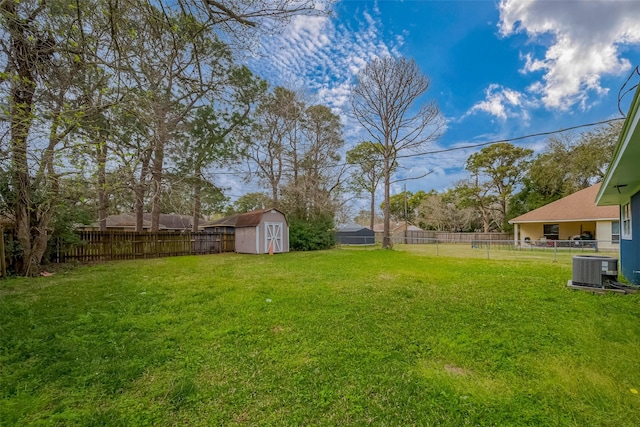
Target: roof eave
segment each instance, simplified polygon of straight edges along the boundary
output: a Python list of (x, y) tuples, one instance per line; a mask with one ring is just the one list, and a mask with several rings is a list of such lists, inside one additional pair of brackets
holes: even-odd
[(529, 220), (511, 220), (507, 222), (510, 224), (514, 224), (537, 223), (559, 223), (582, 222), (587, 222), (610, 221), (619, 220), (619, 217), (611, 217), (607, 218), (595, 218), (573, 219), (551, 219)]
[(628, 202), (632, 196), (640, 191), (640, 176), (637, 172), (637, 160), (640, 156), (640, 128), (638, 124), (640, 117), (640, 85), (636, 91), (615, 149), (613, 157), (600, 189), (596, 197), (596, 204), (600, 206), (622, 205)]

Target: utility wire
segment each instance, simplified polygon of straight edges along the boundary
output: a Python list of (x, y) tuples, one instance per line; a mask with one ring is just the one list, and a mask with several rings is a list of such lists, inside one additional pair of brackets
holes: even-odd
[(611, 123), (617, 121), (624, 120), (624, 117), (620, 117), (591, 123), (578, 125), (557, 130), (525, 135), (516, 137), (497, 140), (487, 142), (444, 149), (396, 156), (396, 158), (407, 158), (431, 154), (435, 154), (485, 146), (506, 142), (514, 142), (535, 137), (546, 136), (586, 127), (589, 127), (598, 125)]
[[(516, 137), (490, 141), (486, 142), (442, 149), (402, 155), (397, 155), (395, 159), (416, 157), (426, 155), (443, 153), (475, 148), (506, 142), (516, 142), (531, 138), (543, 136), (547, 136), (568, 131), (616, 122), (624, 119), (624, 117), (619, 117), (600, 121), (577, 125), (550, 131), (524, 135)], [(230, 175), (245, 176), (250, 172), (246, 171), (222, 171), (220, 172), (210, 172), (209, 175)], [(338, 167), (354, 165), (350, 163), (338, 163), (329, 167)], [(287, 173), (292, 172), (291, 168), (285, 167), (280, 172)]]
[(640, 77), (640, 69), (637, 65), (631, 72), (625, 82), (621, 87), (618, 94), (618, 109), (620, 113), (624, 118), (625, 115), (623, 111), (622, 112), (621, 103), (622, 99), (629, 93), (636, 89), (639, 86), (636, 84), (630, 88), (623, 92), (623, 91), (633, 76), (636, 74)]

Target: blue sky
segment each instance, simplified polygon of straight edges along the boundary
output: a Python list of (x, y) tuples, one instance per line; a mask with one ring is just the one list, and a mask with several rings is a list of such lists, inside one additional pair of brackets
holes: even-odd
[[(553, 130), (618, 117), (618, 91), (633, 69), (640, 64), (640, 1), (591, 0), (587, 1), (512, 0), (494, 1), (375, 1), (342, 0), (333, 4), (331, 16), (296, 16), (281, 34), (264, 38), (261, 44), (267, 54), (254, 59), (251, 67), (274, 85), (281, 85), (303, 92), (312, 100), (329, 106), (343, 118), (347, 148), (366, 137), (349, 112), (349, 89), (357, 72), (372, 58), (390, 55), (415, 59), (421, 69), (432, 81), (425, 100), (435, 99), (447, 121), (447, 132), (429, 147), (429, 151)], [(444, 190), (466, 176), (463, 165), (473, 149), (410, 158), (401, 163), (400, 177), (419, 176), (430, 170), (428, 177), (406, 182), (409, 190)], [(533, 138), (517, 144), (539, 150), (544, 148), (546, 138)], [(622, 104), (625, 110), (630, 100), (629, 95)], [(401, 191), (400, 183), (392, 191)]]

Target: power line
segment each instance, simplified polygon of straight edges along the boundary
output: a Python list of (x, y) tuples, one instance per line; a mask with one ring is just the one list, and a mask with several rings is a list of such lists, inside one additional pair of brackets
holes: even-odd
[(634, 90), (638, 87), (638, 84), (635, 85), (623, 92), (625, 88), (629, 83), (632, 77), (636, 74), (640, 77), (640, 69), (637, 65), (631, 72), (625, 82), (621, 87), (618, 93), (618, 109), (621, 115), (626, 116), (622, 110), (621, 105), (622, 100), (626, 95)]
[[(600, 121), (572, 126), (555, 130), (525, 135), (486, 142), (442, 149), (402, 155), (397, 155), (395, 159), (416, 157), (426, 155), (443, 153), (475, 148), (506, 142), (514, 142), (536, 137), (547, 136), (568, 131), (616, 122), (617, 121), (624, 120), (624, 117), (619, 117)], [(225, 172), (217, 173), (220, 175), (238, 175), (247, 174), (248, 172)], [(345, 162), (329, 166), (332, 167), (339, 167), (353, 165), (355, 164)], [(288, 167), (285, 167), (280, 171), (286, 173), (293, 171)]]
[(485, 146), (507, 142), (514, 142), (535, 137), (546, 136), (554, 134), (582, 128), (611, 123), (617, 121), (624, 120), (624, 117), (620, 117), (591, 123), (578, 125), (557, 130), (537, 133), (487, 142), (462, 146), (444, 149), (396, 156), (396, 158), (405, 158), (414, 157), (431, 154), (436, 154)]
[[(577, 125), (565, 128), (549, 131), (496, 140), (480, 143), (429, 151), (396, 156), (396, 159), (416, 157), (426, 155), (437, 154), (462, 150), (487, 146), (499, 143), (520, 141), (531, 138), (543, 136), (547, 136), (573, 130), (611, 123), (625, 119), (620, 117), (590, 123)], [(208, 175), (212, 176), (219, 175), (246, 176), (252, 172), (247, 171), (223, 171), (218, 172), (209, 172)], [(353, 165), (349, 163), (339, 163), (330, 167), (339, 167)], [(287, 173), (292, 171), (289, 167), (284, 167), (281, 172)]]

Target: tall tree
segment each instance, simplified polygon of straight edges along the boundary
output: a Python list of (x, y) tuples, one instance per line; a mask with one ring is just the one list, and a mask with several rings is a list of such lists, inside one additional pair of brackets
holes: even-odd
[(337, 166), (340, 159), (339, 153), (344, 143), (340, 118), (324, 105), (311, 105), (305, 110), (302, 122), (303, 150), (301, 159), (294, 168), (298, 183), (294, 182), (296, 192), (301, 195), (304, 201), (301, 205), (299, 197), (297, 209), (301, 218), (308, 218), (318, 214), (329, 214), (333, 217), (336, 210), (336, 203), (335, 196), (341, 188), (344, 169)]
[(197, 108), (192, 120), (187, 124), (187, 131), (179, 147), (174, 154), (174, 160), (182, 176), (190, 179), (193, 190), (193, 232), (197, 231), (200, 215), (200, 196), (201, 188), (208, 185), (203, 173), (210, 165), (230, 164), (241, 156), (242, 141), (246, 136), (243, 131), (248, 129), (250, 122), (250, 112), (255, 101), (262, 95), (266, 88), (266, 82), (260, 79), (256, 79), (246, 67), (239, 67), (229, 72), (230, 78), (226, 85), (224, 93), (217, 93), (218, 97), (217, 101)]
[[(375, 222), (375, 195), (378, 188), (383, 177), (383, 159), (382, 154), (379, 150), (379, 145), (369, 141), (362, 141), (346, 153), (346, 159), (348, 164), (353, 165), (353, 169), (350, 180), (351, 186), (357, 193), (364, 192), (368, 194), (370, 203), (369, 216), (369, 227), (373, 230)], [(392, 165), (392, 169), (395, 169), (395, 165)]]
[(257, 175), (262, 178), (268, 188), (275, 207), (283, 208), (289, 215), (305, 220), (320, 214), (332, 217), (336, 209), (336, 195), (341, 188), (343, 169), (336, 167), (340, 160), (339, 151), (343, 146), (342, 129), (339, 118), (328, 107), (321, 105), (309, 105), (295, 92), (281, 87), (277, 87), (263, 99), (257, 110), (254, 128), (247, 151), (251, 164), (255, 166)]
[(400, 154), (418, 150), (439, 137), (442, 127), (442, 123), (438, 108), (435, 102), (419, 104), (420, 99), (430, 87), (430, 80), (420, 70), (414, 60), (387, 57), (375, 59), (369, 63), (358, 73), (355, 84), (352, 89), (351, 104), (354, 115), (378, 146), (383, 158), (384, 194), (384, 219), (383, 248), (391, 248), (389, 199), (391, 178), (394, 164)]
[(486, 233), (499, 228), (499, 220), (496, 220), (496, 212), (497, 198), (492, 191), (490, 184), (486, 181), (481, 181), (479, 175), (476, 174), (471, 176), (468, 180), (464, 180), (457, 182), (453, 190), (457, 197), (456, 206), (460, 208), (471, 208), (478, 212), (481, 220), (482, 230)]
[[(254, 118), (255, 123), (252, 137), (247, 148), (247, 155), (251, 162), (257, 169), (257, 175), (267, 183), (275, 207), (279, 207), (280, 197), (280, 190), (287, 157), (291, 158), (293, 165), (291, 169), (297, 171), (296, 163), (297, 163), (296, 141), (290, 141), (296, 134), (301, 109), (295, 93), (282, 87), (276, 87), (273, 91), (265, 96), (258, 107)], [(284, 151), (288, 150), (291, 153), (288, 157)]]
[[(8, 136), (11, 158), (9, 169), (12, 177), (13, 207), (17, 238), (21, 249), (20, 273), (26, 275), (38, 274), (41, 261), (49, 239), (52, 221), (59, 203), (60, 173), (55, 163), (62, 150), (69, 148), (68, 142), (77, 130), (81, 121), (96, 107), (86, 95), (98, 91), (105, 81), (87, 77), (108, 60), (108, 55), (97, 59), (95, 52), (104, 52), (103, 41), (105, 21), (89, 13), (97, 7), (98, 1), (70, 2), (52, 0), (48, 2), (36, 1), (0, 1), (1, 30), (2, 38), (1, 46), (2, 62), (5, 66), (0, 85), (6, 94), (10, 132)], [(89, 25), (94, 29), (90, 34), (86, 31)]]
[(532, 150), (514, 146), (508, 143), (497, 143), (484, 148), (478, 152), (471, 155), (467, 160), (466, 167), (471, 173), (476, 182), (476, 187), (483, 187), (496, 198), (499, 218), (498, 225), (500, 230), (505, 229), (507, 218), (507, 206), (516, 186), (520, 184), (528, 166), (528, 159), (533, 154)]

